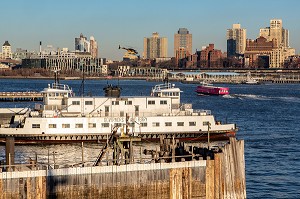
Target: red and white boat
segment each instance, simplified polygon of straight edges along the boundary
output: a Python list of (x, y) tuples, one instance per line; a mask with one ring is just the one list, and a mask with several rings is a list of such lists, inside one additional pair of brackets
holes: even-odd
[(202, 82), (202, 84), (196, 87), (198, 88), (194, 91), (198, 93), (198, 95), (228, 95), (229, 93), (229, 88), (227, 87), (220, 87), (212, 86), (214, 85), (208, 83)]

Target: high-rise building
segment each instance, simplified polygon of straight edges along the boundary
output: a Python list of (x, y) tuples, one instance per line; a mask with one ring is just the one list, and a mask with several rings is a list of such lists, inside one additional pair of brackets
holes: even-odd
[(241, 28), (240, 24), (233, 24), (233, 25), (232, 29), (227, 29), (227, 56), (229, 57), (233, 56), (237, 56), (241, 54), (244, 54), (246, 46), (246, 29)]
[(157, 32), (153, 32), (155, 33), (152, 33), (152, 37), (148, 38), (144, 38), (144, 48), (143, 57), (147, 59), (153, 59), (158, 58), (167, 57), (167, 45), (168, 47), (167, 38), (165, 37), (159, 37), (159, 35)]
[(192, 34), (189, 33), (188, 29), (184, 28), (179, 28), (178, 32), (174, 36), (174, 55), (177, 61), (181, 59), (183, 59), (189, 56), (190, 55), (192, 55)]
[(97, 42), (92, 35), (90, 38), (90, 51), (92, 58), (97, 58), (98, 56), (98, 47)]
[(6, 42), (2, 45), (2, 53), (0, 55), (1, 55), (0, 58), (3, 59), (11, 59), (12, 57), (11, 46), (8, 41), (4, 41)]
[(90, 43), (85, 36), (84, 37), (82, 33), (81, 33), (79, 38), (75, 38), (75, 51), (78, 52), (90, 52)]
[(264, 37), (269, 41), (273, 41), (271, 40), (276, 39), (278, 44), (278, 47), (282, 47), (287, 48), (289, 47), (289, 31), (283, 28), (281, 19), (271, 19), (270, 22), (270, 27), (268, 27), (260, 29), (260, 35), (258, 35)]

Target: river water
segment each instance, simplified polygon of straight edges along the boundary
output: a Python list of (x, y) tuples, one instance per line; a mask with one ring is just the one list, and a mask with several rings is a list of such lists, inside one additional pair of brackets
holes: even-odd
[[(245, 140), (246, 179), (247, 195), (248, 198), (300, 198), (300, 141), (299, 137), (300, 129), (300, 84), (273, 84), (251, 85), (220, 85), (230, 87), (230, 95), (222, 97), (218, 96), (197, 96), (194, 91), (196, 86), (195, 84), (184, 84), (177, 82), (173, 82), (183, 90), (181, 101), (187, 103), (192, 103), (194, 109), (210, 109), (215, 116), (217, 120), (230, 123), (236, 123), (239, 128), (236, 138)], [(33, 158), (37, 154), (39, 162), (55, 161), (67, 164), (79, 163), (82, 159), (81, 154), (81, 145), (66, 145), (28, 146), (16, 146), (16, 162), (21, 161), (25, 162), (29, 157)], [(85, 80), (85, 94), (103, 95), (103, 88), (107, 83), (115, 85), (119, 84), (122, 88), (122, 96), (149, 95), (151, 88), (157, 83), (138, 80), (108, 80)], [(41, 91), (48, 83), (52, 83), (52, 80), (4, 79), (0, 79), (0, 91)], [(85, 161), (94, 160), (102, 147), (97, 144), (88, 144), (83, 147)], [(33, 107), (33, 103), (24, 102), (20, 103), (1, 102), (0, 107), (24, 107), (29, 106)], [(78, 94), (82, 80), (73, 80), (71, 81), (60, 81), (72, 87), (74, 92)], [(4, 160), (4, 146), (0, 146), (0, 160)]]

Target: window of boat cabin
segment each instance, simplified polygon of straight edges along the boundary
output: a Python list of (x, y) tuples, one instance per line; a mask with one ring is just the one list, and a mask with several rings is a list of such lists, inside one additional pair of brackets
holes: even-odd
[(112, 101), (112, 105), (119, 105), (119, 101)]
[(177, 122), (177, 126), (184, 126), (184, 122)]
[(72, 101), (72, 105), (80, 105), (80, 101)]
[(75, 126), (75, 128), (83, 128), (83, 124), (81, 123), (76, 123)]
[(70, 124), (62, 124), (62, 128), (70, 128)]
[(49, 124), (49, 128), (56, 128), (57, 125), (55, 124)]
[(120, 127), (124, 124), (120, 123), (114, 123), (114, 126), (116, 127)]
[(160, 125), (160, 123), (158, 122), (153, 122), (152, 125), (154, 127), (159, 127)]
[(135, 123), (132, 122), (131, 124), (130, 122), (128, 126), (131, 127), (135, 127)]
[(147, 127), (147, 123), (140, 123), (140, 126), (143, 127)]
[(109, 116), (109, 106), (105, 106), (105, 116)]
[(110, 127), (109, 126), (109, 123), (103, 123), (102, 122), (101, 127), (106, 128)]
[(125, 101), (125, 105), (132, 105), (132, 101)]
[(93, 101), (85, 101), (85, 105), (93, 105)]
[(172, 122), (165, 122), (165, 126), (172, 126)]
[(120, 111), (120, 117), (124, 117), (124, 111)]
[(196, 126), (196, 122), (189, 122), (189, 126)]
[(32, 124), (32, 128), (40, 128), (40, 124)]
[(155, 105), (155, 100), (149, 100), (148, 103), (148, 105)]
[(88, 128), (96, 128), (96, 123), (88, 123)]
[(162, 105), (167, 104), (167, 100), (161, 100), (160, 103)]

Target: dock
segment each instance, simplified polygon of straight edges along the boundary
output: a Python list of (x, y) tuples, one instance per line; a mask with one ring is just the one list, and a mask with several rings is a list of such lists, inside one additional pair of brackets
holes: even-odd
[(25, 101), (42, 101), (43, 99), (42, 93), (33, 91), (28, 91), (24, 92), (0, 92), (0, 101), (4, 102), (8, 102)]
[[(222, 146), (217, 150), (195, 147), (183, 147), (192, 149), (189, 154), (175, 154), (176, 151), (183, 151), (182, 145), (176, 144), (182, 150), (174, 149), (175, 140), (165, 141), (165, 144), (159, 150), (148, 150), (144, 152), (152, 154), (151, 158), (134, 158), (129, 156), (126, 162), (126, 152), (130, 152), (130, 147), (122, 152), (122, 150), (126, 148), (128, 140), (126, 139), (115, 140), (112, 145), (118, 144), (122, 148), (116, 148), (119, 155), (114, 154), (115, 159), (110, 160), (106, 157), (94, 166), (87, 166), (79, 165), (71, 167), (66, 167), (62, 165), (41, 165), (34, 161), (30, 161), (28, 165), (6, 165), (0, 173), (0, 190), (1, 194), (0, 198), (69, 198), (117, 198), (121, 199), (130, 198), (152, 199), (161, 198), (179, 199), (190, 198), (246, 198), (245, 162), (244, 151), (244, 141), (230, 138), (230, 142)], [(166, 152), (171, 151), (169, 155), (163, 154), (162, 150)], [(10, 156), (6, 161), (11, 161)]]

